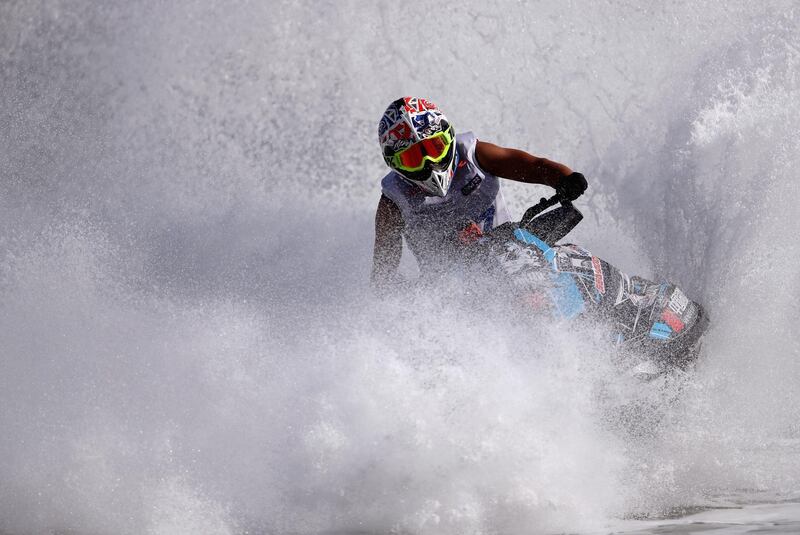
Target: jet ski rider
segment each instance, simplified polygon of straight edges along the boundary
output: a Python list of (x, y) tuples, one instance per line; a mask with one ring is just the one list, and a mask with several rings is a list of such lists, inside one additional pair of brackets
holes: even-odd
[(487, 231), (511, 219), (502, 196), (499, 178), (551, 186), (568, 199), (574, 200), (586, 190), (587, 182), (583, 175), (562, 164), (532, 155), (524, 151), (502, 147), (477, 139), (472, 132), (457, 132), (435, 104), (422, 98), (404, 97), (391, 103), (382, 116), (378, 127), (379, 140), (385, 162), (392, 170), (381, 180), (382, 192), (375, 216), (375, 237), (371, 285), (380, 294), (400, 282), (397, 272), (402, 252), (403, 237), (416, 258), (423, 276), (443, 271), (452, 260), (451, 251), (463, 231)]

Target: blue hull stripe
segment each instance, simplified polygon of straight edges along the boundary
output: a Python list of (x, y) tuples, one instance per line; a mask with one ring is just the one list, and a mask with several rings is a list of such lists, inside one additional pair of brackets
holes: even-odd
[(545, 242), (525, 229), (518, 228), (514, 232), (515, 238), (524, 243), (534, 245), (544, 253), (547, 260), (552, 261), (555, 257), (555, 253), (551, 247)]
[(669, 339), (672, 333), (672, 329), (666, 324), (661, 322), (657, 322), (652, 325), (650, 333), (650, 337), (663, 340)]
[(526, 230), (517, 228), (514, 232), (515, 238), (523, 243), (533, 245), (543, 252), (546, 260), (550, 263), (552, 268), (551, 279), (555, 282), (555, 286), (550, 292), (551, 298), (561, 316), (568, 319), (572, 319), (582, 313), (585, 309), (585, 304), (583, 296), (572, 274), (558, 272), (555, 265), (556, 250), (535, 235)]

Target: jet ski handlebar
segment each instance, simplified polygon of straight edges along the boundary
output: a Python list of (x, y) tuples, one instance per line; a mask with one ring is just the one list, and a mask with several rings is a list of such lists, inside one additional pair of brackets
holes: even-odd
[[(527, 209), (519, 223), (519, 227), (532, 233), (551, 246), (566, 236), (582, 220), (583, 214), (572, 204), (573, 203), (560, 192), (549, 198), (541, 198), (539, 202)], [(543, 212), (560, 203), (561, 206), (545, 213)]]

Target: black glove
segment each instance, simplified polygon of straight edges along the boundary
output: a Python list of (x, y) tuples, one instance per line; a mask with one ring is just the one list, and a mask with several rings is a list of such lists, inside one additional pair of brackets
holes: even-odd
[(563, 177), (556, 188), (557, 193), (563, 197), (571, 201), (575, 200), (579, 197), (586, 191), (588, 184), (583, 174), (576, 172), (574, 172), (569, 175)]

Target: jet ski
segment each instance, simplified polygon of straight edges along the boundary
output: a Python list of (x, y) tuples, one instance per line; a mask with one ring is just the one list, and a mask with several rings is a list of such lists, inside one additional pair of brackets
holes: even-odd
[(583, 219), (582, 213), (568, 200), (557, 194), (528, 209), (519, 222), (506, 223), (484, 234), (478, 231), (462, 233), (462, 240), (472, 259), (496, 272), (514, 297), (520, 314), (543, 314), (578, 322), (586, 321), (601, 325), (607, 330), (610, 341), (621, 351), (639, 356), (629, 372), (645, 380), (650, 380), (675, 370), (684, 371), (696, 360), (704, 334), (710, 324), (706, 310), (674, 283), (667, 281), (656, 282), (642, 277), (629, 275), (580, 246), (561, 242)]

